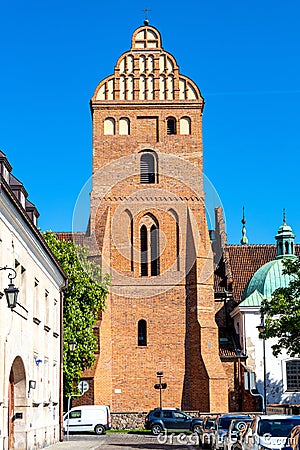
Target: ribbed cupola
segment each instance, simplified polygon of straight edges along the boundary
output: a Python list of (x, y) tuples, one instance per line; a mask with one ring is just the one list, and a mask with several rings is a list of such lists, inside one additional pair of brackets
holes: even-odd
[(283, 219), (283, 224), (279, 227), (277, 235), (275, 236), (277, 245), (277, 254), (276, 259), (287, 257), (293, 257), (295, 256), (294, 251), (294, 242), (295, 236), (292, 231), (292, 229), (286, 222), (286, 215), (284, 210)]

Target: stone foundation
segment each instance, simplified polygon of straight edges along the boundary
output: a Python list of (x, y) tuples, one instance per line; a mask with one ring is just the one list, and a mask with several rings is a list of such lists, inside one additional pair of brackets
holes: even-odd
[[(112, 430), (131, 430), (144, 429), (145, 418), (148, 412), (115, 412), (111, 413), (112, 423)], [(194, 417), (199, 417), (200, 413), (197, 411), (193, 411), (191, 412), (186, 412), (189, 416)]]

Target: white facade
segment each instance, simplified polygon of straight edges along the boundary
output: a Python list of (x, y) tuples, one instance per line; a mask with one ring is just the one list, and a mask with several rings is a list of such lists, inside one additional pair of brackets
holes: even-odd
[[(60, 434), (61, 353), (61, 290), (65, 283), (64, 275), (47, 248), (33, 221), (29, 219), (24, 207), (6, 183), (5, 168), (2, 163), (0, 189), (0, 268), (7, 266), (16, 270), (16, 278), (12, 281), (19, 290), (18, 303), (14, 309), (9, 309), (4, 295), (0, 302), (0, 448), (26, 450), (45, 447), (59, 440)], [(0, 270), (0, 291), (7, 287), (9, 282), (8, 275), (10, 270)]]
[[(263, 340), (259, 338), (257, 326), (261, 323), (260, 311), (260, 307), (238, 306), (231, 314), (233, 318), (236, 332), (239, 334), (243, 353), (248, 356), (246, 363), (248, 369), (256, 373), (256, 382), (259, 393), (263, 396), (264, 386), (264, 369), (263, 346)], [(286, 404), (295, 405), (300, 404), (300, 392), (290, 390), (287, 384), (287, 362), (292, 361), (299, 361), (296, 359), (290, 358), (284, 350), (278, 357), (274, 357), (271, 346), (275, 343), (275, 339), (267, 339), (265, 343), (266, 385), (266, 390), (267, 404)]]

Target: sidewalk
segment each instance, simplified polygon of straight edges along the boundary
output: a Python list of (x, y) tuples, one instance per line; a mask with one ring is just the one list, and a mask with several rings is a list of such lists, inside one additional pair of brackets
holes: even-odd
[(88, 440), (88, 437), (87, 440), (81, 441), (77, 441), (70, 439), (69, 441), (65, 441), (54, 444), (48, 447), (47, 448), (47, 449), (52, 450), (77, 450), (75, 449), (82, 450), (95, 450), (100, 449), (100, 447), (99, 443), (96, 444), (95, 440)]

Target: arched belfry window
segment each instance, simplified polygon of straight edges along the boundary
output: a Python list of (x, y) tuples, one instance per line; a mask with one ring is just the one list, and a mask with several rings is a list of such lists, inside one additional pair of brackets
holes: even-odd
[(148, 213), (142, 219), (142, 224), (140, 228), (140, 276), (155, 276), (159, 275), (160, 271), (159, 246), (159, 228), (158, 223), (156, 219), (152, 214)]
[(148, 276), (148, 234), (147, 227), (143, 224), (140, 230), (140, 239), (141, 259), (141, 276)]
[(156, 173), (156, 159), (154, 154), (147, 152), (146, 152), (141, 155), (140, 162), (140, 182), (143, 184), (153, 184), (155, 183), (157, 178)]
[(143, 320), (139, 320), (138, 325), (138, 346), (147, 346), (147, 323), (146, 321), (142, 319)]
[(168, 118), (167, 121), (167, 133), (168, 135), (172, 135), (176, 134), (176, 122), (175, 118)]
[(151, 258), (151, 276), (155, 276), (159, 275), (159, 237), (158, 228), (156, 225), (152, 225), (150, 231), (150, 238)]

